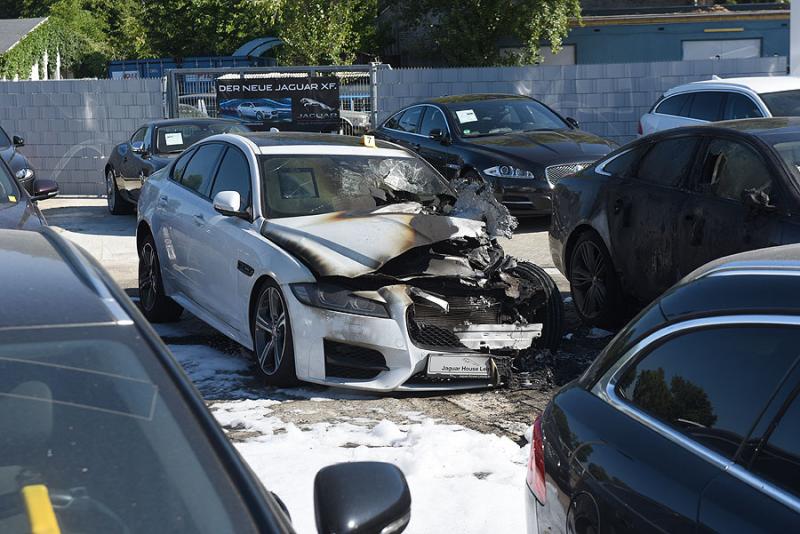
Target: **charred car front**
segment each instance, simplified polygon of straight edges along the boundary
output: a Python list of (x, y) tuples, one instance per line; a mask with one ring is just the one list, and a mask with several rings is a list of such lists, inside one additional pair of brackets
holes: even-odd
[(140, 299), (146, 315), (153, 321), (177, 319), (183, 307), (254, 352), (269, 384), (284, 385), (297, 380), (371, 390), (468, 388), (507, 384), (516, 360), (539, 348), (555, 348), (561, 338), (562, 304), (552, 279), (539, 267), (506, 256), (495, 237), (511, 234), (516, 222), (485, 185), (466, 181), (449, 185), (427, 162), (389, 142), (365, 147), (357, 138), (331, 135), (253, 133), (210, 137), (191, 148), (171, 166), (153, 175), (143, 188), (139, 206)]

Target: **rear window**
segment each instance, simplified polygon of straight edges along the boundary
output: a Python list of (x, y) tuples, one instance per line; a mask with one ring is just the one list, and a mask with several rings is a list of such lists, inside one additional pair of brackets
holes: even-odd
[(688, 116), (688, 112), (690, 99), (691, 94), (681, 94), (673, 96), (664, 99), (661, 103), (656, 106), (655, 112), (657, 113), (676, 116)]
[(724, 328), (720, 327), (690, 332), (668, 340), (641, 358), (625, 372), (618, 386), (618, 393), (625, 399), (684, 434), (729, 458), (733, 457), (742, 441), (746, 438), (781, 381), (800, 354), (800, 330), (788, 327), (764, 327)]
[(725, 93), (721, 92), (698, 92), (694, 94), (690, 107), (688, 116), (694, 119), (708, 121), (710, 122), (720, 120)]
[(759, 95), (773, 117), (781, 117), (800, 116), (800, 90), (785, 91), (770, 93), (764, 93)]

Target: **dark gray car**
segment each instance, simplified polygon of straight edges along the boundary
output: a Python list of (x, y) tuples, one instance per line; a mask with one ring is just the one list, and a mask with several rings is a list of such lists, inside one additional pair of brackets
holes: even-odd
[(16, 149), (25, 145), (24, 139), (18, 135), (9, 136), (0, 126), (0, 157), (9, 167), (12, 173), (19, 183), (29, 194), (33, 195), (34, 191), (33, 184), (36, 177), (35, 172), (27, 158)]
[(32, 196), (23, 188), (19, 184), (12, 175), (11, 171), (5, 161), (0, 161), (0, 228), (17, 229), (35, 229), (46, 225), (45, 219), (34, 201), (54, 197), (58, 191), (58, 185), (53, 180), (36, 179), (31, 182)]
[(239, 121), (218, 119), (166, 119), (145, 124), (136, 130), (128, 140), (114, 147), (105, 167), (105, 180), (109, 212), (113, 214), (131, 213), (135, 208), (142, 184), (150, 174), (164, 167), (193, 143), (212, 135), (231, 132), (246, 132), (251, 131)]

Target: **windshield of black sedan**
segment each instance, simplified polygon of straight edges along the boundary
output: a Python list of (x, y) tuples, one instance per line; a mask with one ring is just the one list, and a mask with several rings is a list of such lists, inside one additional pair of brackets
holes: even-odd
[(265, 203), (268, 217), (288, 217), (319, 214), (337, 211), (368, 210), (384, 205), (411, 201), (428, 202), (443, 194), (452, 195), (452, 191), (442, 177), (425, 162), (417, 158), (400, 156), (395, 157), (350, 155), (303, 155), (263, 156), (262, 161)]
[(465, 138), (540, 130), (548, 130), (569, 128), (567, 124), (557, 115), (539, 102), (528, 99), (517, 98), (513, 99), (491, 99), (475, 101), (452, 103), (448, 103), (447, 107), (451, 113), (451, 117), (456, 124), (461, 136)]
[(181, 152), (196, 142), (216, 134), (229, 133), (245, 133), (250, 131), (246, 126), (231, 122), (190, 122), (181, 124), (172, 124), (165, 126), (161, 126), (156, 129), (156, 154), (173, 154)]
[(7, 203), (14, 203), (20, 200), (20, 195), (14, 178), (7, 169), (5, 165), (0, 162), (0, 204)]
[(764, 93), (759, 95), (769, 110), (773, 117), (791, 117), (800, 115), (800, 90), (785, 91), (769, 93)]

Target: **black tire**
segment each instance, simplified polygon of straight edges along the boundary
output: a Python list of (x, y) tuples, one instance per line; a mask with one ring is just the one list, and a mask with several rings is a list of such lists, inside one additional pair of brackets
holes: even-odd
[(564, 315), (563, 299), (553, 279), (540, 266), (527, 262), (519, 262), (514, 270), (514, 274), (526, 280), (535, 282), (542, 287), (545, 293), (545, 303), (529, 320), (543, 325), (541, 336), (535, 344), (535, 348), (549, 349), (553, 351), (557, 350), (561, 342), (563, 333)]
[(296, 376), (292, 335), (290, 318), (286, 306), (286, 302), (280, 287), (273, 280), (268, 279), (258, 287), (251, 316), (251, 330), (253, 338), (254, 354), (259, 369), (268, 385), (285, 387), (295, 385), (298, 381)]
[(602, 240), (596, 233), (589, 231), (580, 235), (571, 250), (569, 258), (569, 279), (571, 293), (577, 314), (584, 323), (604, 328), (613, 328), (623, 321), (623, 297), (618, 277), (608, 250)]
[(177, 303), (165, 294), (161, 275), (160, 266), (154, 241), (149, 234), (144, 240), (139, 251), (139, 302), (142, 312), (150, 322), (157, 323), (178, 321), (184, 309)]
[(122, 197), (117, 187), (115, 179), (115, 171), (110, 167), (106, 172), (105, 176), (107, 197), (107, 205), (110, 213), (116, 215), (130, 214), (133, 210), (133, 206)]

